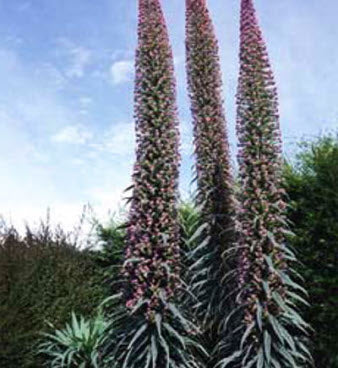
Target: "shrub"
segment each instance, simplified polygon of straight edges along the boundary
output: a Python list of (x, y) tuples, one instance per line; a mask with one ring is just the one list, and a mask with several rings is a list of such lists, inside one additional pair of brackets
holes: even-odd
[(312, 142), (305, 142), (301, 144), (302, 151), (297, 155), (296, 160), (287, 164), (285, 170), (286, 189), (291, 200), (290, 213), (290, 218), (292, 222), (292, 228), (296, 235), (293, 239), (293, 245), (298, 251), (303, 264), (301, 270), (305, 278), (306, 287), (309, 291), (311, 308), (307, 309), (305, 314), (315, 330), (313, 337), (314, 357), (317, 368), (338, 368), (338, 355), (337, 351), (338, 337), (337, 325), (338, 321), (338, 259), (337, 255), (338, 241), (338, 135), (331, 134), (322, 137)]
[(109, 292), (107, 296), (119, 292), (121, 288), (120, 277), (119, 277), (123, 263), (123, 251), (125, 246), (126, 234), (126, 226), (125, 221), (116, 221), (113, 217), (108, 225), (104, 226), (98, 222), (96, 222), (96, 241), (99, 246), (99, 250), (91, 252), (93, 259), (100, 269), (102, 273), (102, 277), (101, 281), (105, 286)]
[(70, 235), (65, 234), (60, 228), (52, 230), (48, 223), (44, 223), (35, 232), (28, 227), (24, 236), (20, 236), (15, 229), (3, 226), (0, 239), (0, 366), (6, 368), (35, 368), (42, 365), (42, 360), (35, 355), (36, 345), (41, 333), (46, 328), (45, 321), (49, 321), (58, 328), (65, 324), (73, 310), (86, 316), (92, 315), (105, 294), (105, 290), (97, 281), (101, 276), (101, 271), (93, 261), (89, 252), (80, 249), (72, 241)]

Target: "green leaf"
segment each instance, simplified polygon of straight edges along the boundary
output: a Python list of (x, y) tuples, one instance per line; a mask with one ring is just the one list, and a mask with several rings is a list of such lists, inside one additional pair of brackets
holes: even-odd
[(173, 336), (178, 340), (184, 349), (186, 348), (185, 341), (183, 337), (172, 327), (167, 323), (163, 323), (164, 328)]
[(131, 349), (133, 345), (143, 333), (147, 330), (148, 326), (145, 322), (139, 329), (138, 329), (133, 338), (130, 342), (127, 348), (127, 350)]
[(267, 363), (270, 364), (271, 358), (271, 335), (267, 332), (269, 331), (264, 331), (264, 351)]
[(244, 346), (244, 344), (246, 340), (249, 336), (251, 332), (255, 326), (255, 324), (253, 321), (246, 329), (242, 337), (240, 344), (240, 349), (242, 350)]
[(261, 347), (257, 354), (257, 363), (256, 367), (259, 368), (263, 368), (264, 364), (264, 355), (263, 350)]
[(260, 330), (261, 332), (263, 328), (262, 321), (262, 308), (259, 302), (257, 300), (256, 305), (256, 317), (258, 326)]
[(157, 368), (156, 367), (158, 352), (156, 338), (154, 334), (152, 334), (151, 339), (151, 343), (152, 361), (152, 367), (155, 368)]
[(216, 364), (215, 368), (220, 367), (220, 368), (224, 368), (228, 366), (231, 363), (241, 356), (242, 352), (241, 350), (239, 351), (235, 351), (230, 357), (226, 357)]

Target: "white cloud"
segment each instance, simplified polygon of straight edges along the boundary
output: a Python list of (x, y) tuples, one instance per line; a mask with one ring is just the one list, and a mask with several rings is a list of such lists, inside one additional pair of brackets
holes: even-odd
[(97, 159), (97, 153), (108, 153), (111, 155), (120, 157), (123, 156), (131, 156), (134, 151), (135, 140), (134, 127), (134, 123), (126, 123), (120, 122), (114, 124), (102, 134), (102, 132), (95, 134), (95, 135), (83, 125), (79, 124), (75, 125), (69, 125), (64, 127), (50, 138), (52, 141), (58, 143), (62, 143), (84, 145), (88, 146), (87, 156), (92, 156)]
[(135, 142), (134, 133), (134, 123), (115, 123), (107, 130), (102, 139), (95, 141), (90, 142), (90, 147), (97, 151), (104, 152), (108, 152), (113, 155), (118, 156), (127, 156), (131, 155), (134, 151), (134, 140)]
[(87, 193), (89, 200), (92, 205), (92, 208), (96, 215), (101, 219), (105, 218), (110, 213), (119, 213), (126, 209), (125, 199), (129, 193), (125, 193), (125, 189), (130, 186), (129, 180), (125, 181), (118, 186), (110, 186), (106, 185), (89, 189)]
[(66, 58), (66, 67), (64, 71), (65, 75), (69, 78), (82, 78), (85, 74), (86, 70), (92, 62), (92, 51), (89, 49), (83, 46), (75, 44), (74, 42), (66, 38), (61, 38), (57, 41), (61, 48), (57, 48), (56, 53), (57, 55), (62, 57), (63, 59)]
[(42, 64), (37, 66), (35, 70), (34, 71), (36, 78), (40, 78), (44, 82), (44, 86), (53, 90), (57, 91), (65, 87), (67, 80), (61, 71), (55, 67), (55, 66), (50, 63), (44, 63)]
[(104, 142), (104, 148), (111, 153), (117, 155), (129, 155), (134, 152), (134, 123), (119, 123), (113, 125), (110, 130), (109, 129), (105, 135)]
[(70, 68), (68, 69), (67, 74), (68, 77), (73, 77), (80, 78), (84, 76), (86, 67), (90, 64), (91, 58), (91, 51), (83, 47), (79, 46), (75, 47), (74, 47), (69, 50), (72, 57), (72, 64)]
[[(65, 90), (61, 90), (63, 76), (68, 84), (66, 71), (70, 65), (65, 65), (66, 69), (60, 70), (51, 63), (25, 63), (15, 51), (0, 49), (0, 75), (6, 87), (2, 92), (0, 107), (0, 154), (0, 166), (4, 177), (0, 184), (0, 200), (2, 204), (0, 214), (8, 218), (22, 230), (24, 222), (37, 223), (40, 217), (45, 218), (46, 208), (51, 207), (52, 223), (61, 222), (63, 227), (70, 229), (77, 223), (82, 211), (82, 205), (90, 201), (99, 217), (106, 218), (109, 209), (116, 210), (121, 202), (124, 190), (129, 184), (134, 146), (134, 127), (132, 123), (117, 122), (105, 129), (102, 126), (91, 124), (90, 128), (84, 123), (79, 114), (64, 104)], [(72, 95), (73, 104), (83, 110), (94, 108), (95, 94), (80, 93), (76, 99)], [(64, 61), (69, 54), (67, 51), (61, 55)], [(73, 182), (72, 186), (67, 186), (64, 182)]]
[(52, 141), (59, 143), (80, 144), (85, 144), (89, 142), (92, 138), (93, 134), (84, 127), (85, 126), (79, 125), (70, 125), (65, 127), (60, 131), (54, 135), (52, 137)]
[(83, 96), (79, 98), (79, 101), (80, 105), (86, 107), (92, 104), (93, 100), (91, 97), (85, 96)]
[(134, 62), (131, 60), (120, 60), (122, 61), (118, 61), (114, 62), (112, 66), (110, 71), (113, 84), (115, 85), (127, 82), (131, 80), (133, 75), (134, 69)]
[(92, 104), (93, 103), (93, 99), (89, 97), (85, 96), (83, 96), (78, 99), (79, 107), (79, 113), (82, 115), (88, 115)]

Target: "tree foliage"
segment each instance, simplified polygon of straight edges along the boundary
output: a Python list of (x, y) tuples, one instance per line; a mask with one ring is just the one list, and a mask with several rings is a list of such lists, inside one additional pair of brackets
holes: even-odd
[(295, 161), (291, 161), (286, 165), (285, 174), (286, 189), (291, 203), (289, 214), (292, 222), (292, 229), (296, 235), (293, 239), (293, 246), (298, 250), (303, 266), (299, 269), (305, 279), (306, 286), (309, 292), (309, 299), (311, 307), (305, 311), (307, 319), (312, 325), (315, 331), (312, 336), (314, 349), (314, 356), (316, 367), (321, 368), (327, 367), (332, 368), (338, 367), (338, 355), (337, 351), (338, 335), (337, 327), (338, 319), (338, 232), (338, 136), (333, 134), (318, 138), (314, 141), (301, 143), (301, 152), (297, 156)]

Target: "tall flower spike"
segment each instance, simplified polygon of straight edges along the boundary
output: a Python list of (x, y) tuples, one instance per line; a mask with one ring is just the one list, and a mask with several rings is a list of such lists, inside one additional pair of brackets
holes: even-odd
[(220, 65), (218, 44), (209, 12), (205, 0), (186, 0), (186, 52), (187, 72), (194, 129), (194, 141), (196, 161), (197, 195), (197, 201), (201, 209), (202, 221), (204, 229), (201, 239), (205, 245), (198, 253), (194, 253), (196, 262), (192, 267), (194, 276), (192, 280), (193, 290), (199, 300), (197, 314), (202, 320), (211, 344), (215, 344), (219, 323), (225, 319), (230, 308), (228, 296), (231, 283), (225, 281), (224, 277), (229, 270), (229, 263), (224, 252), (233, 247), (235, 232), (235, 202), (233, 190), (234, 185), (231, 170), (230, 158), (225, 116), (223, 108), (221, 70)]
[(192, 337), (197, 330), (177, 305), (181, 289), (179, 258), (179, 232), (177, 208), (179, 164), (178, 144), (179, 140), (173, 60), (166, 27), (159, 0), (139, 0), (138, 46), (136, 56), (135, 108), (137, 149), (133, 177), (133, 189), (124, 258), (123, 273), (125, 289), (122, 296), (123, 306), (112, 308), (111, 316), (113, 328), (105, 353), (107, 359), (113, 366), (133, 368), (172, 368), (176, 367), (187, 368), (199, 367), (195, 357), (189, 351), (193, 346), (194, 352), (203, 351)]
[(179, 267), (178, 269), (179, 253), (178, 226), (176, 206), (179, 168), (179, 159), (178, 148), (179, 138), (172, 56), (164, 19), (158, 0), (141, 0), (139, 7), (140, 12), (138, 33), (139, 41), (136, 58), (135, 112), (136, 122), (137, 152), (137, 160), (134, 167), (133, 182), (133, 190), (129, 222), (127, 233), (127, 245), (125, 256), (127, 262), (124, 269), (127, 280), (126, 306), (131, 309), (142, 299), (147, 300), (147, 317), (153, 320), (155, 312), (160, 308), (160, 290), (166, 300), (171, 299), (178, 284)]
[(239, 216), (240, 230), (239, 293), (237, 298), (240, 310), (234, 323), (238, 332), (229, 333), (228, 342), (231, 347), (219, 363), (220, 367), (239, 367), (286, 368), (307, 366), (311, 357), (306, 345), (306, 334), (308, 327), (299, 314), (298, 304), (306, 302), (300, 294), (305, 293), (304, 289), (292, 280), (294, 273), (291, 266), (296, 257), (287, 246), (288, 228), (285, 213), (284, 191), (282, 187), (282, 168), (281, 139), (276, 88), (266, 48), (258, 22), (252, 0), (241, 0), (240, 41), (240, 71), (237, 101), (237, 130), (239, 141), (239, 171), (241, 187), (241, 207)]

